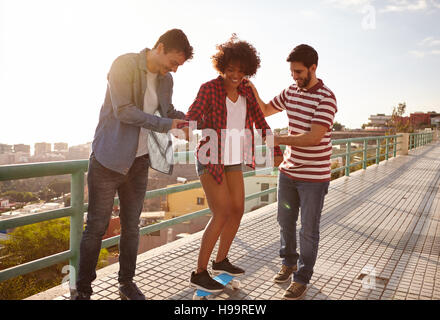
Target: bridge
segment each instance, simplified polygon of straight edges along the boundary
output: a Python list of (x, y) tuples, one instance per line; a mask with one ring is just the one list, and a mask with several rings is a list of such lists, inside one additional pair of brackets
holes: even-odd
[[(387, 159), (352, 173), (348, 169), (352, 162), (347, 162), (344, 176), (331, 182), (324, 206), (321, 222), (321, 237), (317, 261), (305, 300), (381, 300), (440, 299), (440, 144), (432, 135), (427, 137), (420, 133), (420, 136), (409, 136), (408, 151), (399, 155), (397, 136), (391, 138), (389, 150), (387, 141)], [(278, 202), (246, 214), (230, 251), (230, 259), (245, 269), (247, 273), (241, 277), (242, 286), (240, 290), (226, 290), (212, 298), (222, 300), (280, 300), (289, 283), (277, 284), (271, 280), (280, 268), (279, 247), (279, 229), (276, 218)], [(135, 281), (149, 300), (191, 300), (194, 292), (188, 285), (190, 273), (196, 266), (202, 232), (199, 232), (149, 251), (138, 256)], [(93, 300), (119, 300), (117, 284), (118, 263), (97, 271), (98, 277), (93, 284)], [(76, 239), (71, 240), (71, 250), (52, 257), (47, 261), (0, 271), (0, 281), (69, 258), (72, 264), (76, 262), (74, 252)], [(27, 299), (60, 300), (69, 299), (69, 288), (60, 285)], [(208, 211), (189, 214), (174, 221), (166, 221), (154, 227), (149, 226), (141, 233), (146, 234), (166, 226), (209, 213)], [(49, 215), (22, 219), (16, 225), (69, 214), (74, 220), (72, 212), (58, 212)], [(36, 175), (21, 170), (8, 174), (16, 177), (27, 177)], [(81, 207), (80, 200), (72, 201), (73, 208), (83, 212), (87, 205)], [(109, 238), (103, 247), (116, 244), (118, 239)], [(6, 226), (5, 221), (0, 221), (0, 230)], [(66, 173), (63, 169), (57, 168), (56, 172)], [(349, 140), (336, 142), (349, 144)], [(346, 154), (350, 160), (350, 147)], [(0, 170), (0, 177), (6, 172)], [(258, 194), (246, 198), (262, 196)], [(276, 191), (267, 189), (266, 193)], [(46, 175), (46, 171), (37, 175)], [(75, 177), (71, 183), (75, 186)]]

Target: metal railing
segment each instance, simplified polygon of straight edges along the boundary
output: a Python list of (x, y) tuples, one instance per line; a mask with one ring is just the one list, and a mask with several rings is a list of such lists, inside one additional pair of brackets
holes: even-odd
[(424, 145), (428, 143), (433, 142), (432, 141), (434, 137), (434, 132), (430, 131), (432, 132), (427, 131), (429, 132), (414, 133), (410, 133), (409, 136), (409, 142), (408, 149), (411, 150)]
[[(70, 284), (74, 286), (78, 267), (80, 241), (84, 226), (84, 214), (87, 210), (88, 204), (84, 202), (84, 176), (88, 169), (88, 160), (67, 161), (0, 166), (0, 181), (23, 179), (71, 174), (71, 206), (54, 210), (0, 220), (0, 231), (64, 217), (70, 217), (70, 245), (69, 250), (0, 271), (0, 282), (25, 274), (32, 272), (69, 260), (70, 270), (76, 270), (70, 274)], [(395, 158), (398, 144), (397, 139), (400, 135), (388, 136), (356, 138), (332, 140), (332, 145), (345, 145), (346, 152), (335, 154), (330, 158), (345, 157), (345, 165), (332, 171), (332, 173), (345, 170), (345, 175), (349, 176), (350, 168), (359, 164), (365, 169), (368, 161), (375, 159), (375, 163), (379, 163), (381, 157), (388, 161), (390, 153)], [(207, 208), (202, 210), (187, 214), (161, 222), (141, 228), (140, 235), (145, 235), (179, 223), (209, 214), (211, 209)], [(147, 191), (145, 198), (147, 199), (202, 187), (199, 181), (155, 190)], [(419, 147), (432, 141), (432, 133), (411, 134), (410, 140), (411, 149)], [(244, 178), (261, 174), (277, 174), (277, 168), (265, 168), (259, 170), (244, 172)], [(112, 247), (118, 243), (120, 235), (102, 240), (102, 248)], [(245, 197), (246, 201), (257, 198), (277, 191), (275, 187)], [(176, 159), (189, 159), (192, 155), (192, 151), (174, 154)], [(352, 155), (362, 153), (362, 161), (351, 162)], [(352, 151), (352, 146), (357, 143), (363, 144), (363, 149)], [(375, 157), (367, 158), (368, 150), (376, 150)], [(370, 141), (376, 141), (376, 145), (372, 147), (368, 146)], [(381, 153), (381, 148), (385, 148), (385, 153)], [(115, 203), (120, 202), (115, 197)], [(385, 144), (380, 143), (385, 140)]]
[[(332, 170), (332, 173), (342, 171), (344, 171), (345, 176), (349, 176), (350, 172), (350, 168), (362, 165), (362, 169), (366, 169), (369, 161), (374, 160), (376, 165), (380, 162), (380, 158), (384, 156), (384, 160), (388, 160), (391, 152), (393, 157), (396, 157), (398, 149), (397, 148), (398, 144), (397, 139), (403, 135), (391, 135), (387, 136), (381, 136), (367, 137), (343, 139), (332, 140), (333, 146), (338, 145), (344, 145), (345, 149), (345, 152), (332, 154), (331, 159), (342, 157), (345, 164), (338, 168)], [(362, 160), (356, 162), (352, 162), (352, 156), (356, 154), (362, 154)], [(362, 149), (353, 151), (353, 144), (362, 144)], [(368, 157), (368, 151), (374, 150), (376, 154), (372, 157)], [(370, 142), (375, 142), (375, 146), (371, 146)], [(385, 149), (385, 153), (381, 153), (381, 149)], [(380, 143), (384, 141), (384, 144)]]

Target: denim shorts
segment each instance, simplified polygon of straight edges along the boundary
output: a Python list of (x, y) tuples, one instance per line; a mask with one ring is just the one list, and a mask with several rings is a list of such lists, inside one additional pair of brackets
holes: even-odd
[[(197, 174), (199, 177), (204, 174), (209, 172), (205, 165), (199, 162), (201, 161), (196, 160), (196, 168)], [(234, 165), (225, 165), (224, 168), (224, 172), (239, 171), (243, 171), (242, 164), (236, 164)]]

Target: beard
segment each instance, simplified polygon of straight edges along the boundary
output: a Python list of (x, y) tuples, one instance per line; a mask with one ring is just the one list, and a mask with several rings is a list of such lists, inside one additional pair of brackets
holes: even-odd
[(302, 88), (306, 88), (309, 84), (311, 80), (311, 73), (312, 72), (308, 71), (307, 76), (306, 78), (298, 79), (297, 82), (298, 87)]

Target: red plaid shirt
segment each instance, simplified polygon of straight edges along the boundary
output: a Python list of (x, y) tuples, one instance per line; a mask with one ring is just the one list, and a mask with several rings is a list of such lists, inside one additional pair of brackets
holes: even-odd
[[(197, 129), (212, 129), (216, 131), (218, 138), (217, 146), (218, 154), (218, 159), (217, 164), (207, 163), (205, 166), (219, 184), (221, 183), (224, 170), (224, 165), (222, 161), (222, 150), (224, 150), (224, 138), (222, 141), (221, 130), (227, 127), (227, 121), (226, 92), (223, 79), (221, 76), (208, 82), (202, 85), (195, 100), (188, 110), (185, 119), (189, 121), (197, 121)], [(244, 158), (247, 165), (254, 169), (255, 165), (254, 134), (253, 125), (258, 129), (262, 129), (262, 135), (264, 139), (267, 134), (272, 134), (269, 126), (266, 121), (253, 93), (251, 88), (246, 86), (246, 79), (238, 86), (238, 93), (246, 98), (246, 105), (247, 109), (246, 114), (245, 129), (250, 129), (246, 131), (251, 133), (251, 139), (245, 139)], [(210, 140), (205, 137), (198, 143), (196, 154), (198, 160), (199, 158), (199, 149)], [(277, 146), (274, 151), (275, 156), (281, 156), (283, 151)], [(216, 151), (211, 148), (207, 153), (207, 156)]]

